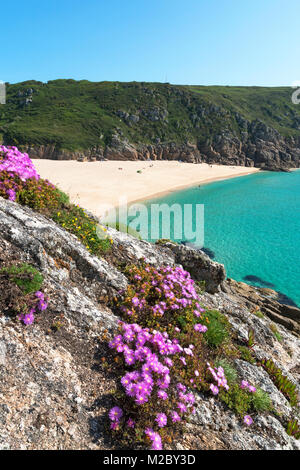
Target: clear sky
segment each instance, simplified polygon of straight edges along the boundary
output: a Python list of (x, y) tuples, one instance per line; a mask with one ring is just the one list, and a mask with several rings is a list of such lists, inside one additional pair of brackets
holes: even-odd
[(233, 85), (257, 85), (264, 86), (289, 85), (300, 80), (300, 0), (25, 0), (11, 0), (0, 4), (1, 26), (1, 47), (0, 80), (12, 83), (32, 79), (44, 81), (60, 78), (87, 79), (93, 81), (113, 80), (124, 81), (146, 81), (169, 82), (174, 84)]

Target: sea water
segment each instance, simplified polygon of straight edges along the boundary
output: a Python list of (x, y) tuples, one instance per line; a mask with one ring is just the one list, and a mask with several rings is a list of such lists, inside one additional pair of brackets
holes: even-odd
[[(183, 208), (184, 204), (204, 204), (204, 246), (214, 260), (224, 264), (227, 272), (227, 276), (239, 281), (262, 287), (269, 287), (287, 296), (286, 303), (294, 304), (300, 307), (300, 291), (299, 287), (300, 275), (300, 169), (289, 173), (263, 172), (202, 185), (179, 191), (170, 193), (162, 197), (146, 201), (145, 205), (165, 203), (169, 205), (178, 204)], [(182, 222), (171, 217), (171, 240), (173, 231), (174, 225)], [(154, 223), (149, 216), (149, 224)], [(182, 242), (186, 237), (182, 236)]]

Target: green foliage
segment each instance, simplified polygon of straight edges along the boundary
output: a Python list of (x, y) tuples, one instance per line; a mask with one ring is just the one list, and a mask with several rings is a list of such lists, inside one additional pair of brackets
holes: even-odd
[(264, 316), (262, 312), (258, 310), (254, 312), (254, 316), (255, 315), (259, 318), (264, 319)]
[(288, 422), (286, 430), (288, 435), (292, 436), (296, 439), (300, 439), (300, 428), (298, 420), (295, 418)]
[(272, 404), (271, 399), (268, 393), (267, 393), (260, 388), (257, 388), (256, 393), (255, 391), (252, 395), (252, 404), (254, 409), (258, 412), (262, 412), (267, 411), (272, 409)]
[(23, 188), (18, 191), (16, 197), (16, 202), (22, 205), (28, 206), (30, 208), (47, 214), (60, 206), (61, 195), (57, 188), (50, 183), (46, 180), (42, 179), (38, 180), (34, 179), (28, 179), (23, 183)]
[(195, 283), (199, 291), (199, 293), (204, 293), (206, 289), (206, 281), (204, 280), (202, 281), (195, 281)]
[(251, 351), (248, 347), (244, 346), (238, 346), (238, 350), (240, 354), (241, 359), (250, 363), (253, 364), (255, 363), (255, 359)]
[[(176, 143), (209, 141), (213, 135), (221, 134), (225, 129), (238, 135), (244, 130), (236, 114), (250, 121), (260, 120), (277, 130), (282, 136), (296, 136), (298, 131), (295, 123), (300, 115), (300, 109), (291, 103), (289, 87), (268, 88), (264, 87), (183, 86), (155, 83), (90, 82), (86, 80), (53, 80), (46, 83), (31, 81), (7, 85), (7, 104), (0, 108), (0, 132), (6, 143), (16, 144), (54, 145), (58, 148), (72, 151), (89, 149), (95, 146), (103, 147), (111, 141), (113, 131), (118, 127), (129, 142), (151, 144), (158, 137), (163, 141)], [(168, 119), (150, 120), (149, 115), (153, 109), (168, 113)], [(139, 116), (139, 120), (135, 123), (119, 117), (120, 110)], [(32, 103), (27, 106), (23, 105), (25, 93), (29, 88), (33, 88)]]
[(219, 312), (215, 310), (206, 310), (206, 314), (208, 329), (204, 336), (207, 342), (210, 347), (219, 347), (223, 343), (229, 338), (229, 327), (230, 329), (229, 323), (225, 316)]
[(268, 373), (276, 386), (285, 396), (293, 407), (298, 405), (298, 395), (296, 385), (287, 378), (282, 372), (280, 368), (278, 368), (272, 360), (262, 360), (261, 364)]
[(255, 344), (255, 332), (253, 328), (250, 328), (248, 332), (248, 339), (247, 344), (248, 348), (252, 349)]
[(69, 195), (68, 195), (62, 191), (60, 189), (56, 188), (57, 191), (59, 196), (59, 201), (60, 205), (68, 205), (70, 204)]
[(239, 384), (232, 384), (227, 392), (223, 390), (221, 390), (219, 395), (221, 400), (232, 410), (239, 415), (242, 416), (246, 415), (250, 411), (251, 407), (252, 397), (250, 392), (245, 389), (242, 389)]
[(7, 275), (9, 280), (15, 283), (22, 291), (24, 295), (32, 293), (40, 290), (43, 282), (43, 276), (33, 267), (25, 263), (21, 265), (14, 265), (7, 267), (1, 268), (0, 273)]
[(276, 339), (280, 342), (282, 342), (282, 338), (275, 324), (273, 322), (270, 326), (270, 328), (274, 335)]
[(74, 205), (70, 205), (65, 208), (61, 208), (59, 211), (54, 213), (52, 217), (54, 221), (60, 225), (66, 230), (75, 235), (86, 247), (93, 255), (100, 255), (110, 250), (112, 241), (105, 233), (106, 229), (99, 226), (96, 221), (86, 214), (82, 208)]
[(232, 364), (225, 358), (218, 358), (215, 362), (215, 366), (218, 367), (222, 367), (224, 371), (227, 381), (230, 386), (233, 384), (237, 383), (238, 379), (238, 375), (236, 370)]

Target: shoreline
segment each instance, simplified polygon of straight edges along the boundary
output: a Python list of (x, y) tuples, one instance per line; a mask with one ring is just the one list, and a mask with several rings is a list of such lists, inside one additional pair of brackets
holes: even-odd
[(200, 186), (205, 185), (219, 181), (222, 181), (231, 179), (239, 177), (246, 176), (257, 173), (257, 172), (261, 172), (264, 171), (257, 167), (257, 171), (255, 171), (247, 173), (235, 174), (230, 176), (222, 177), (223, 176), (209, 178), (192, 184), (182, 185), (178, 187), (173, 188), (161, 191), (152, 195), (137, 199), (129, 202), (132, 204), (140, 202), (146, 202), (147, 200), (159, 198), (174, 192), (179, 192), (184, 190), (187, 189), (195, 187), (201, 184), (202, 185)]
[(195, 186), (248, 175), (259, 172), (260, 168), (235, 166), (185, 163), (177, 161), (104, 161), (90, 162), (43, 160), (34, 159), (34, 163), (38, 172), (42, 178), (48, 179), (69, 195), (70, 201), (79, 205), (97, 216), (103, 215), (109, 208), (115, 209), (123, 205), (120, 201), (120, 197), (126, 197), (128, 205), (141, 202)]

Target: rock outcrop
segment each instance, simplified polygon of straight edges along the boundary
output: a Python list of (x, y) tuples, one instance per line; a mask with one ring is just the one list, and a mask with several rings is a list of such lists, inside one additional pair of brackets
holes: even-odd
[[(48, 219), (12, 202), (0, 198), (0, 264), (14, 260), (24, 261), (38, 268), (45, 278), (45, 290), (50, 300), (48, 310), (40, 315), (36, 323), (27, 327), (1, 314), (0, 319), (0, 449), (113, 449), (118, 445), (107, 438), (104, 425), (106, 413), (111, 404), (111, 391), (114, 386), (114, 377), (100, 367), (101, 358), (106, 355), (107, 339), (117, 328), (118, 319), (109, 307), (108, 299), (126, 288), (128, 279), (117, 269), (118, 263), (137, 262), (144, 259), (155, 265), (180, 263), (198, 279), (205, 280), (209, 291), (202, 294), (201, 299), (207, 307), (220, 309), (226, 315), (241, 343), (247, 339), (249, 327), (256, 329), (254, 351), (258, 359), (271, 358), (298, 387), (300, 375), (300, 341), (293, 328), (277, 325), (282, 341), (278, 342), (270, 329), (271, 321), (267, 312), (263, 319), (253, 314), (250, 307), (260, 302), (257, 290), (257, 303), (252, 296), (249, 305), (245, 292), (225, 279), (224, 268), (191, 248), (168, 243), (156, 246), (110, 229), (109, 234), (114, 241), (114, 257), (110, 262), (90, 255), (77, 239)], [(241, 375), (245, 374), (270, 393), (278, 415), (263, 414), (257, 417), (252, 427), (247, 429), (237, 417), (220, 402), (201, 394), (197, 395), (196, 413), (181, 440), (172, 446), (178, 449), (300, 449), (299, 442), (285, 432), (285, 422), (291, 415), (291, 407), (262, 368), (237, 359), (236, 366)], [(299, 326), (299, 317), (295, 314), (293, 321)]]
[(29, 154), (31, 158), (42, 158), (46, 159), (91, 161), (104, 159), (111, 160), (178, 160), (190, 163), (202, 163), (243, 166), (250, 167), (258, 167), (264, 170), (286, 171), (292, 168), (300, 168), (300, 139), (292, 137), (287, 139), (282, 136), (274, 129), (259, 121), (253, 122), (247, 122), (247, 128), (239, 138), (230, 131), (213, 135), (208, 139), (200, 142), (188, 142), (180, 144), (173, 142), (160, 142), (149, 145), (131, 143), (120, 131), (113, 134), (111, 141), (105, 148), (99, 147), (88, 149), (83, 152), (70, 152), (58, 149), (55, 145), (39, 146), (26, 146), (25, 149)]

